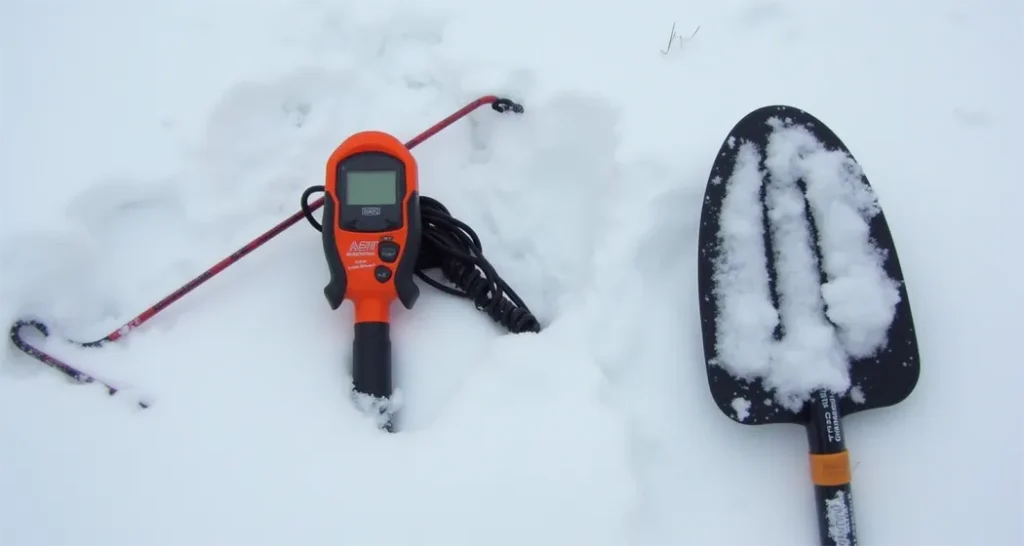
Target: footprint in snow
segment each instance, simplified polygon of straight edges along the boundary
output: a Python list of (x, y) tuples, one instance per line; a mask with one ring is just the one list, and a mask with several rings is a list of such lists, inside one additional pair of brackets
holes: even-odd
[(234, 229), (247, 233), (256, 233), (297, 210), (299, 196), (306, 187), (322, 182), (324, 163), (347, 127), (361, 120), (343, 105), (344, 89), (351, 87), (346, 73), (305, 67), (263, 80), (238, 82), (227, 90), (208, 115), (202, 135), (183, 167), (182, 183), (186, 188), (190, 215), (213, 222), (232, 221)]
[[(69, 230), (49, 230), (20, 232), (7, 235), (0, 245), (0, 261), (3, 265), (3, 273), (0, 277), (0, 308), (4, 327), (10, 327), (16, 320), (37, 319), (56, 326), (89, 322), (110, 311), (111, 302), (96, 289), (102, 280), (97, 267), (96, 242), (85, 233), (79, 233)], [(9, 354), (17, 353), (11, 348)]]
[(67, 215), (93, 243), (96, 273), (113, 301), (119, 302), (120, 319), (127, 320), (174, 289), (201, 268), (190, 257), (195, 255), (196, 246), (203, 236), (188, 220), (178, 187), (171, 181), (148, 181), (121, 179), (97, 183), (76, 197), (67, 208)]
[(615, 205), (604, 198), (618, 182), (615, 155), (617, 145), (615, 109), (601, 100), (568, 95), (530, 105), (529, 117), (487, 120), (488, 151), (486, 161), (467, 164), (454, 182), (459, 185), (465, 220), (482, 230), (481, 236), (485, 239), (485, 254), (502, 276), (524, 299), (543, 324), (549, 324), (564, 310), (565, 298), (575, 292), (590, 276), (596, 233), (600, 232), (605, 208)]
[(79, 339), (94, 339), (108, 333), (181, 284), (184, 268), (197, 240), (190, 228), (175, 187), (170, 182), (122, 179), (98, 182), (72, 199), (62, 218), (69, 221), (53, 231), (20, 233), (5, 240), (1, 248), (5, 271), (2, 283), (4, 318), (10, 319), (39, 318), (64, 335)]

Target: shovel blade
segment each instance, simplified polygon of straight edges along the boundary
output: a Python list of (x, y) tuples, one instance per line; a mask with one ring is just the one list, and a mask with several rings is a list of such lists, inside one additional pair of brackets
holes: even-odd
[[(786, 105), (773, 105), (754, 110), (739, 121), (726, 136), (711, 169), (702, 207), (699, 234), (698, 270), (699, 306), (705, 362), (711, 393), (721, 411), (737, 422), (754, 425), (776, 423), (807, 424), (809, 403), (797, 409), (787, 409), (776, 402), (775, 391), (766, 380), (766, 373), (751, 373), (742, 378), (721, 365), (723, 334), (721, 324), (723, 305), (716, 293), (716, 265), (723, 256), (721, 215), (724, 200), (734, 174), (742, 143), (752, 143), (760, 152), (760, 168), (762, 176), (761, 204), (765, 219), (765, 233), (772, 217), (767, 213), (764, 188), (772, 182), (764, 161), (771, 134), (780, 126), (803, 126), (828, 150), (841, 151), (849, 156), (849, 161), (856, 161), (840, 138), (822, 122), (803, 110)], [(916, 386), (920, 369), (919, 355), (909, 299), (895, 245), (884, 215), (876, 203), (875, 214), (867, 220), (869, 241), (883, 253), (882, 268), (898, 289), (898, 298), (885, 339), (874, 354), (857, 358), (847, 355), (849, 388), (837, 394), (840, 416), (893, 405), (905, 399)], [(829, 278), (821, 261), (820, 231), (814, 230), (809, 205), (807, 214), (811, 237), (815, 239), (821, 283), (807, 285), (807, 291), (820, 291)], [(764, 262), (772, 283), (778, 283), (780, 272), (769, 253)], [(871, 191), (871, 185), (861, 169), (854, 182)], [(779, 300), (775, 292), (772, 304), (779, 314)], [(807, 185), (798, 180), (799, 187), (806, 193)], [(779, 341), (779, 329), (775, 328), (774, 340)], [(763, 234), (768, 248), (769, 236)]]

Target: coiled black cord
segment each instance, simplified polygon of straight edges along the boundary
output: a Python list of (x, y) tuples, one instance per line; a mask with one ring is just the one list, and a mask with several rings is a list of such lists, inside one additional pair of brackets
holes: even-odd
[[(477, 234), (465, 223), (453, 217), (445, 206), (435, 199), (420, 195), (422, 245), (416, 263), (415, 274), (426, 283), (446, 293), (471, 300), (477, 308), (512, 333), (539, 332), (541, 328), (538, 321), (515, 291), (501, 278), (482, 254), (482, 244)], [(324, 185), (317, 185), (304, 190), (301, 199), (302, 212), (309, 223), (320, 232), (324, 228), (314, 216), (308, 200), (312, 194), (324, 192)], [(445, 286), (427, 275), (426, 270), (440, 269), (442, 276), (454, 286)]]

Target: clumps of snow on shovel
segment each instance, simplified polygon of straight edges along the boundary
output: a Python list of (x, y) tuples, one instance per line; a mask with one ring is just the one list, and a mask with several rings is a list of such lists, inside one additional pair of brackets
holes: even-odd
[(770, 368), (774, 329), (779, 324), (779, 317), (771, 299), (768, 271), (765, 266), (765, 248), (763, 242), (763, 222), (760, 195), (762, 174), (759, 168), (760, 156), (755, 146), (746, 142), (739, 147), (736, 161), (720, 211), (719, 253), (715, 268), (715, 292), (718, 305), (717, 348), (718, 362), (739, 377), (762, 376)]
[[(850, 388), (849, 361), (870, 356), (885, 345), (899, 299), (898, 285), (883, 270), (884, 255), (870, 240), (869, 221), (881, 210), (872, 191), (863, 181), (860, 166), (846, 153), (827, 149), (804, 127), (786, 125), (776, 118), (762, 164), (762, 151), (748, 141), (740, 144), (735, 167), (728, 182), (720, 216), (720, 254), (715, 266), (715, 296), (719, 305), (717, 363), (738, 377), (750, 380), (760, 377), (783, 407), (797, 411), (813, 390), (826, 389), (841, 393)], [(763, 233), (767, 211), (778, 306), (773, 305)], [(763, 204), (761, 193), (762, 180), (767, 180)], [(809, 210), (816, 232), (807, 220)]]

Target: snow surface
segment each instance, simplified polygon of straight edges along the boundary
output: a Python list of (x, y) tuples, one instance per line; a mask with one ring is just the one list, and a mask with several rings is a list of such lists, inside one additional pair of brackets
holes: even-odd
[[(321, 291), (327, 275), (316, 231), (303, 223), (289, 230), (113, 346), (91, 352), (48, 342), (55, 353), (131, 388), (112, 398), (93, 386), (74, 386), (8, 345), (0, 368), (0, 541), (9, 544), (742, 544), (812, 544), (818, 541), (803, 431), (793, 426), (752, 427), (733, 423), (711, 401), (702, 357), (696, 297), (697, 224), (706, 176), (724, 134), (749, 110), (774, 102), (797, 105), (827, 122), (853, 150), (877, 191), (900, 251), (922, 352), (922, 377), (914, 394), (896, 407), (850, 416), (844, 426), (854, 463), (855, 524), (864, 544), (1024, 544), (1024, 439), (1022, 343), (1020, 128), (1024, 123), (1024, 7), (1018, 2), (812, 2), (598, 3), (582, 11), (577, 3), (361, 2), (152, 2), (0, 2), (0, 315), (8, 322), (30, 313), (44, 318), (61, 334), (81, 339), (102, 336), (297, 209), (301, 190), (320, 181), (328, 152), (354, 130), (381, 129), (408, 138), (479, 95), (499, 92), (521, 100), (528, 110), (521, 119), (480, 111), (417, 148), (422, 187), (481, 233), (485, 253), (546, 326), (540, 335), (508, 336), (466, 302), (426, 288), (414, 311), (395, 311), (392, 338), (409, 430), (386, 436), (359, 414), (346, 393), (351, 310), (330, 311)], [(673, 20), (686, 40), (662, 55)], [(154, 401), (147, 411), (132, 406), (135, 394)]]

